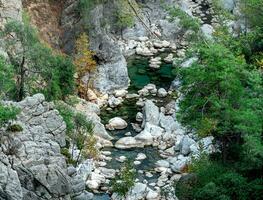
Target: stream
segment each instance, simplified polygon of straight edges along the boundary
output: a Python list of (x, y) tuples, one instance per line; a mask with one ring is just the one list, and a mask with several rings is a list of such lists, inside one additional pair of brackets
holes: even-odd
[[(128, 90), (129, 93), (136, 93), (146, 85), (150, 83), (155, 84), (157, 88), (164, 88), (168, 90), (175, 76), (173, 73), (173, 64), (169, 64), (164, 62), (163, 61), (159, 69), (151, 69), (149, 66), (149, 58), (140, 56), (134, 56), (128, 59), (128, 69), (129, 75), (131, 82), (130, 86)], [(108, 161), (106, 167), (109, 169), (120, 169), (122, 163), (117, 160), (120, 156), (124, 156), (128, 159), (134, 161), (139, 153), (145, 154), (148, 158), (141, 160), (141, 164), (134, 166), (137, 170), (137, 177), (140, 181), (147, 180), (149, 184), (155, 182), (158, 178), (159, 174), (154, 170), (155, 164), (157, 161), (162, 159), (159, 154), (158, 148), (156, 147), (148, 146), (144, 148), (134, 148), (125, 150), (119, 149), (113, 147), (109, 148), (104, 148), (103, 151), (110, 151), (111, 153), (112, 160)], [(102, 109), (100, 117), (104, 125), (108, 123), (109, 119), (116, 117), (120, 117), (128, 123), (128, 128), (121, 130), (108, 131), (114, 138), (112, 142), (115, 143), (119, 139), (126, 136), (124, 135), (129, 132), (132, 137), (138, 134), (132, 127), (132, 123), (138, 123), (135, 118), (137, 112), (142, 111), (142, 109), (136, 105), (137, 99), (125, 99), (122, 105), (116, 108), (112, 109)], [(168, 96), (165, 98), (159, 98), (156, 96), (150, 96), (146, 99), (153, 99), (156, 101), (156, 105), (160, 106), (164, 106), (173, 99)], [(105, 200), (110, 199), (108, 194), (102, 193), (104, 194), (97, 194), (94, 199), (99, 200)], [(168, 53), (163, 53), (157, 56), (164, 58)], [(152, 175), (148, 176), (147, 177), (146, 172), (148, 172)]]

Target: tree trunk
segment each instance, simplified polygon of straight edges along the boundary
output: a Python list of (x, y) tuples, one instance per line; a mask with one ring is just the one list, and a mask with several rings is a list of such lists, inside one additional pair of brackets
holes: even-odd
[(22, 62), (21, 62), (19, 67), (20, 79), (19, 85), (18, 88), (19, 86), (18, 97), (18, 101), (21, 101), (23, 99), (24, 95), (25, 91), (24, 93), (25, 76), (25, 71), (26, 73), (24, 66), (25, 62), (25, 58), (23, 55)]

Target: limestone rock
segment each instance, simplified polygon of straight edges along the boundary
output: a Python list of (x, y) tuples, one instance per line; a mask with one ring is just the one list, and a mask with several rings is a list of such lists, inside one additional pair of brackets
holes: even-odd
[[(1, 136), (3, 141), (5, 141), (0, 148), (0, 162), (0, 168), (4, 169), (0, 171), (0, 184), (2, 188), (1, 195), (11, 199), (29, 199), (37, 197), (41, 194), (40, 200), (48, 199), (52, 199), (56, 200), (61, 199), (69, 199), (70, 197), (75, 195), (75, 192), (83, 192), (85, 188), (80, 185), (83, 185), (83, 180), (79, 179), (74, 188), (72, 185), (75, 179), (70, 177), (68, 174), (66, 162), (64, 156), (60, 153), (61, 147), (65, 147), (65, 133), (66, 127), (65, 123), (57, 110), (54, 109), (54, 105), (45, 101), (44, 95), (40, 94), (33, 95), (35, 96), (25, 98), (22, 102), (5, 102), (6, 104), (15, 106), (21, 109), (21, 113), (17, 117), (17, 121), (23, 126), (23, 131), (15, 134), (9, 132)], [(12, 170), (9, 161), (12, 161)], [(8, 174), (8, 183), (5, 178)], [(5, 136), (8, 135), (8, 140)], [(3, 167), (2, 163), (5, 163)]]
[(149, 123), (154, 125), (158, 125), (159, 121), (159, 108), (150, 100), (146, 100), (145, 103), (143, 110), (144, 117), (143, 121), (143, 125), (147, 124), (146, 123), (146, 122), (150, 122)]
[(128, 125), (126, 121), (119, 117), (115, 117), (111, 119), (110, 119), (108, 124), (108, 128), (111, 130), (116, 130), (114, 129), (118, 130), (125, 129)]
[(140, 141), (138, 140), (133, 137), (124, 137), (120, 139), (115, 143), (115, 147), (119, 149), (126, 149), (138, 147), (142, 147), (145, 145)]

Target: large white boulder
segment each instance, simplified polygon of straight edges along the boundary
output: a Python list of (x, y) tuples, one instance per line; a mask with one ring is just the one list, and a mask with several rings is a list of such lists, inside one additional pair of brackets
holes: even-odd
[(125, 129), (128, 125), (126, 121), (119, 117), (113, 117), (115, 118), (110, 119), (108, 124), (107, 127), (107, 128), (111, 130), (116, 130), (114, 129), (120, 130)]
[(126, 149), (138, 147), (144, 147), (144, 144), (140, 141), (136, 139), (133, 137), (124, 137), (120, 139), (115, 143), (115, 147), (119, 149)]

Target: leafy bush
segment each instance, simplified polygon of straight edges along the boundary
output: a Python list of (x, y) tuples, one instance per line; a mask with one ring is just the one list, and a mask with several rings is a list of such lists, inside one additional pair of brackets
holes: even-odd
[(8, 106), (4, 106), (0, 104), (0, 127), (2, 126), (10, 120), (12, 120), (16, 119), (16, 115), (19, 114), (20, 110), (17, 108)]
[(68, 105), (61, 102), (56, 102), (56, 108), (59, 112), (63, 119), (66, 124), (66, 129), (67, 135), (71, 135), (74, 129), (74, 124), (73, 119), (74, 113), (70, 107)]
[(4, 97), (9, 96), (11, 91), (13, 90), (15, 86), (14, 79), (14, 70), (13, 66), (6, 63), (5, 59), (1, 56), (0, 57), (0, 99)]
[(120, 171), (120, 174), (113, 179), (112, 180), (110, 184), (112, 187), (112, 191), (115, 192), (122, 197), (126, 195), (129, 190), (134, 186), (135, 182), (136, 175), (136, 171), (134, 168), (132, 161), (126, 160)]
[(183, 29), (186, 30), (190, 29), (196, 32), (198, 32), (200, 28), (200, 24), (198, 20), (190, 16), (185, 12), (179, 8), (175, 7), (166, 7), (166, 9), (171, 17), (171, 20), (173, 20), (178, 17), (180, 19), (180, 23)]

